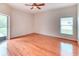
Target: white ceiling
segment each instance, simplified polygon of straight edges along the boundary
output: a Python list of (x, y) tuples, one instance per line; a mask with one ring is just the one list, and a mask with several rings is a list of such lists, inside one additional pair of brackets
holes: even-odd
[(35, 9), (31, 10), (31, 8), (30, 10), (31, 6), (25, 6), (24, 3), (10, 3), (7, 5), (10, 5), (12, 7), (25, 12), (32, 13), (36, 13), (46, 11), (53, 9), (60, 8), (72, 5), (75, 5), (75, 3), (45, 3), (45, 6), (40, 7), (43, 8), (41, 10)]

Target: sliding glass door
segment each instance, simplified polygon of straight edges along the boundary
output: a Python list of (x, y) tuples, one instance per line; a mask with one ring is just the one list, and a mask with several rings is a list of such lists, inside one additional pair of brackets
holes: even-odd
[(1, 42), (7, 39), (7, 24), (8, 16), (6, 15), (0, 14), (0, 42)]

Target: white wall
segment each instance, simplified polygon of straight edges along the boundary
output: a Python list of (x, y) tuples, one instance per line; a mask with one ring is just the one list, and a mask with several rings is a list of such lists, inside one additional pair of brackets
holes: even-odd
[[(10, 16), (10, 19), (8, 19), (8, 34), (9, 32), (8, 36), (10, 37), (14, 37), (22, 35), (28, 34), (33, 32), (33, 14), (29, 14), (18, 10), (12, 8), (8, 5), (4, 3), (0, 3), (0, 13), (2, 13), (6, 15)], [(10, 25), (11, 25), (11, 26), (10, 27)]]
[(25, 13), (21, 11), (14, 9), (13, 11), (12, 9), (11, 20), (11, 37), (14, 37), (28, 34), (33, 32), (33, 15), (31, 14)]
[(6, 14), (10, 16), (11, 12), (11, 7), (9, 6), (5, 3), (0, 3), (0, 13), (2, 13)]
[(78, 21), (77, 19), (78, 23), (77, 21), (78, 25), (77, 23), (78, 27), (78, 45), (79, 43), (79, 3), (77, 6), (77, 10), (78, 14), (77, 12), (77, 17)]
[(11, 38), (9, 37), (14, 37), (22, 35), (28, 34), (33, 32), (33, 14), (29, 14), (15, 9), (4, 3), (0, 3), (0, 13), (10, 16), (10, 19), (8, 19), (8, 37)]
[[(46, 11), (48, 12), (39, 13), (35, 14), (35, 23), (34, 21), (35, 25), (34, 23), (35, 27), (34, 25), (35, 31), (37, 33), (48, 35), (59, 37), (61, 37), (74, 40), (76, 39), (77, 33), (76, 25), (77, 19), (76, 20), (77, 16), (77, 10), (76, 5), (72, 6), (71, 6), (58, 9), (54, 10)], [(74, 32), (73, 36), (65, 35), (61, 35), (60, 32), (60, 27), (59, 20), (60, 22), (60, 17), (64, 17), (65, 16), (72, 16), (74, 19)]]

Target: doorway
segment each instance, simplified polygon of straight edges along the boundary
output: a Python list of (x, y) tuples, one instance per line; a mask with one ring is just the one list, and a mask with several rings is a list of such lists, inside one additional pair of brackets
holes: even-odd
[(8, 34), (8, 24), (7, 26), (8, 22), (8, 16), (3, 14), (0, 14), (0, 43), (1, 43), (6, 40), (7, 40)]
[(8, 55), (7, 52), (7, 39), (10, 39), (8, 38), (9, 36), (9, 25), (10, 27), (9, 20), (9, 16), (8, 16), (4, 14), (0, 14), (0, 56), (7, 56)]

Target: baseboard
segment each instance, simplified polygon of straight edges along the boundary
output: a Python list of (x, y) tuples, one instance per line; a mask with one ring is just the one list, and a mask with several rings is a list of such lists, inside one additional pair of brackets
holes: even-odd
[(38, 35), (40, 35), (52, 37), (56, 37), (56, 38), (68, 40), (77, 42), (77, 40), (73, 40), (61, 37), (48, 35), (47, 34), (35, 33), (31, 33), (23, 35), (10, 38), (10, 39), (14, 39), (27, 36), (35, 34)]
[(75, 40), (77, 39), (73, 40), (67, 38), (61, 37), (54, 36), (60, 39), (63, 39), (73, 41), (77, 42), (77, 40)]
[(14, 39), (27, 36), (34, 34), (37, 34), (35, 33), (31, 33), (27, 34), (18, 36), (16, 36), (9, 39)]
[(66, 38), (57, 36), (53, 36), (45, 34), (37, 33), (38, 34), (51, 37), (55, 37), (61, 39), (70, 40), (68, 41), (73, 41), (77, 42), (76, 38), (75, 40), (73, 40)]

